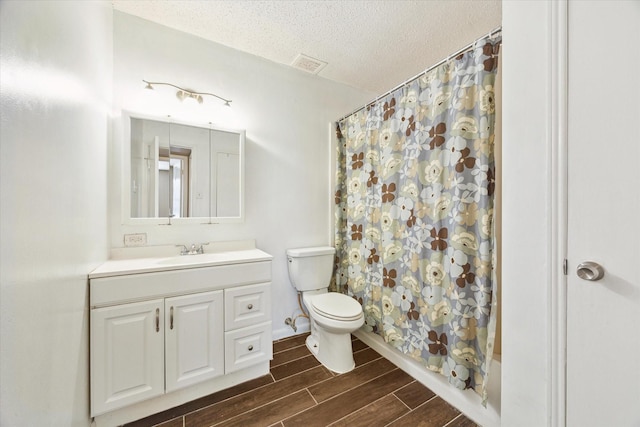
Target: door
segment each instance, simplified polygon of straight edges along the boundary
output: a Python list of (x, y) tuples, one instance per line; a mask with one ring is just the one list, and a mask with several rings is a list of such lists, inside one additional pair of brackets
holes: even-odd
[(91, 310), (91, 340), (90, 344), (91, 364), (91, 408), (92, 416), (163, 394), (164, 390), (164, 332), (162, 328), (163, 299), (159, 299)]
[(166, 333), (166, 393), (224, 374), (224, 348), (223, 290), (169, 298), (165, 299)]
[[(567, 426), (640, 426), (640, 158), (640, 3), (635, 1), (569, 1), (569, 28), (568, 169), (568, 207), (567, 350)], [(578, 263), (591, 260), (604, 268), (604, 277), (596, 281), (581, 279), (576, 272)]]

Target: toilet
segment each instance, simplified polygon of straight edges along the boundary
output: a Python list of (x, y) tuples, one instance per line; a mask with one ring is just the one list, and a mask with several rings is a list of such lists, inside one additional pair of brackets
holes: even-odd
[(287, 250), (288, 270), (290, 279), (293, 285), (302, 295), (302, 300), (309, 314), (311, 333), (306, 340), (307, 347), (325, 367), (336, 373), (344, 373), (352, 370), (355, 365), (353, 357), (351, 341), (351, 333), (361, 327), (364, 323), (364, 315), (361, 305), (354, 299), (336, 292), (327, 292), (332, 273), (335, 250), (333, 247), (312, 247)]

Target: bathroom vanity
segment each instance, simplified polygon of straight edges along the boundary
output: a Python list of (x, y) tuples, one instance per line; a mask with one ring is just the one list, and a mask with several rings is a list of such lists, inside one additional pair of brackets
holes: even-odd
[[(90, 348), (91, 414), (97, 425), (118, 425), (147, 416), (268, 373), (272, 350), (270, 282), (272, 256), (247, 244), (221, 244), (205, 253), (196, 255), (160, 255), (163, 250), (156, 248), (154, 256), (112, 259), (90, 273)], [(176, 252), (175, 246), (165, 250)]]

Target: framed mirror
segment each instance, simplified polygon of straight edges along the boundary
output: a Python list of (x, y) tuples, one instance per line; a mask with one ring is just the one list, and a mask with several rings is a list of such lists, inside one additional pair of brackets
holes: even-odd
[(160, 224), (242, 222), (244, 215), (244, 151), (245, 131), (226, 129), (213, 126), (202, 126), (166, 119), (151, 118), (135, 114), (123, 114), (124, 143), (123, 148), (123, 215), (126, 223), (151, 223)]

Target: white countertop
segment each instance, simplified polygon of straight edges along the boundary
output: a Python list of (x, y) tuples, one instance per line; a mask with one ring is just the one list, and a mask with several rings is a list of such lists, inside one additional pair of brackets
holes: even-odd
[(174, 245), (139, 248), (124, 248), (113, 250), (111, 254), (112, 258), (88, 274), (90, 279), (125, 275), (176, 270), (265, 261), (270, 261), (274, 257), (254, 247), (251, 240), (246, 242), (225, 242), (213, 243), (204, 247), (205, 253), (194, 255), (179, 255), (179, 251)]

